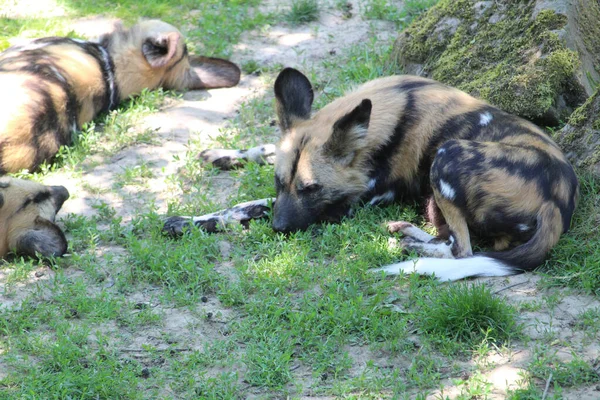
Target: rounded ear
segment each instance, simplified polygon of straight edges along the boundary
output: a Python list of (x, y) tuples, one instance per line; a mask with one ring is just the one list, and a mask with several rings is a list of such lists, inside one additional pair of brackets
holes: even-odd
[(154, 68), (161, 68), (165, 66), (175, 57), (179, 43), (182, 39), (181, 33), (176, 32), (172, 32), (165, 34), (158, 34), (145, 39), (142, 45), (142, 53), (150, 65)]
[(36, 258), (40, 256), (43, 257), (56, 257), (61, 256), (66, 253), (68, 245), (65, 235), (57, 225), (47, 219), (37, 216), (33, 227), (20, 234), (16, 241), (16, 245), (13, 251), (18, 254)]
[(305, 120), (310, 118), (311, 109), (314, 97), (314, 93), (310, 82), (306, 76), (296, 69), (290, 68), (286, 68), (281, 71), (276, 80), (274, 86), (276, 101), (277, 114), (282, 132), (289, 130), (295, 120), (299, 119)]
[(372, 103), (370, 99), (363, 99), (361, 103), (351, 111), (337, 120), (333, 126), (331, 135), (325, 143), (323, 148), (324, 152), (334, 159), (346, 165), (351, 163), (357, 150), (362, 147), (361, 141), (367, 135), (369, 126), (372, 108)]
[(183, 72), (182, 77), (171, 77), (167, 81), (171, 80), (178, 83), (173, 85), (173, 89), (183, 90), (185, 89), (192, 90), (231, 87), (239, 83), (241, 72), (237, 65), (229, 61), (224, 59), (200, 56), (190, 56), (189, 60), (190, 66), (188, 70)]

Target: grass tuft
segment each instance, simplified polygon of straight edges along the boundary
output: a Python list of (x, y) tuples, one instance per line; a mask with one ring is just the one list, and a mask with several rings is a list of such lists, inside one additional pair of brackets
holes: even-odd
[(289, 12), (285, 16), (285, 20), (289, 23), (293, 25), (299, 25), (307, 23), (318, 20), (320, 11), (319, 4), (317, 0), (300, 0), (293, 3), (291, 8)]
[(508, 340), (516, 334), (519, 330), (516, 320), (516, 310), (504, 300), (493, 295), (487, 287), (481, 284), (474, 284), (460, 283), (436, 289), (428, 298), (421, 298), (416, 315), (417, 325), (420, 330), (431, 335), (434, 341), (444, 349), (451, 351), (461, 350), (460, 344), (466, 345), (470, 350), (474, 348), (484, 340), (495, 342), (502, 342)]

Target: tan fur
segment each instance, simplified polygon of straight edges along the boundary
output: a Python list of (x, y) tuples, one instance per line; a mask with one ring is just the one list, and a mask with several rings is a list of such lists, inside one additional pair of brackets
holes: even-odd
[(101, 111), (116, 107), (119, 102), (140, 93), (143, 89), (155, 89), (161, 87), (178, 90), (197, 89), (232, 86), (238, 84), (240, 72), (238, 67), (225, 60), (202, 57), (189, 57), (183, 36), (175, 27), (158, 20), (149, 20), (138, 23), (129, 29), (121, 28), (100, 38), (100, 43), (85, 42), (62, 38), (51, 38), (34, 41), (27, 45), (10, 48), (0, 55), (0, 85), (3, 89), (0, 99), (0, 174), (26, 169), (35, 170), (42, 162), (50, 160), (62, 145), (70, 144), (76, 129), (93, 119)]
[[(50, 187), (31, 181), (5, 177), (1, 177), (0, 185), (0, 258), (11, 252), (34, 256), (37, 251), (43, 256), (61, 256), (66, 250), (66, 241), (60, 229), (53, 223), (57, 212), (68, 197), (68, 193), (64, 187)], [(44, 192), (48, 195), (43, 197), (37, 197)]]
[[(344, 215), (349, 206), (361, 200), (373, 204), (407, 198), (415, 199), (432, 192), (435, 201), (427, 207), (442, 235), (436, 240), (451, 240), (454, 258), (472, 257), (471, 234), (492, 238), (496, 250), (505, 250), (516, 244), (523, 244), (503, 253), (489, 253), (490, 257), (500, 260), (512, 268), (530, 269), (538, 265), (569, 225), (578, 197), (578, 184), (574, 170), (556, 144), (540, 129), (531, 123), (503, 112), (461, 91), (427, 79), (410, 76), (396, 76), (377, 79), (332, 102), (313, 115), (309, 113), (313, 95), (310, 83), (300, 72), (286, 68), (274, 83), (282, 136), (277, 147), (275, 164), (278, 195), (274, 210), (274, 230), (286, 232), (305, 228), (312, 223)], [(438, 245), (412, 247), (434, 249)]]

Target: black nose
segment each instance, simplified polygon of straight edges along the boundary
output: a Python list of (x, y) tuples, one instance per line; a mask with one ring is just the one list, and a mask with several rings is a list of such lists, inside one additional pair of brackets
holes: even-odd
[(56, 210), (58, 212), (62, 206), (65, 201), (70, 197), (70, 195), (67, 189), (63, 186), (51, 186), (52, 197), (54, 201)]
[(281, 223), (283, 222), (275, 219), (272, 224), (272, 229), (276, 232), (287, 234), (291, 233), (297, 230), (285, 223)]

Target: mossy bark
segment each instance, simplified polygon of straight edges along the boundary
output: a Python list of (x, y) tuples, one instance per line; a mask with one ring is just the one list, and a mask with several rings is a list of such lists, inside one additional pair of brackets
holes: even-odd
[[(442, 0), (401, 33), (396, 43), (392, 61), (397, 63), (403, 73), (415, 73), (428, 76), (478, 96), (507, 111), (527, 118), (542, 125), (557, 125), (568, 118), (572, 111), (584, 102), (587, 96), (586, 88), (581, 81), (581, 58), (579, 52), (569, 47), (565, 38), (572, 30), (566, 30), (576, 10), (569, 14), (542, 7), (535, 1), (513, 1), (507, 0), (485, 1), (461, 0)], [(596, 29), (600, 16), (597, 0), (576, 0), (578, 8), (584, 2), (593, 1), (595, 6), (587, 10), (591, 15), (581, 19), (581, 23), (593, 25), (590, 29)], [(590, 47), (596, 46), (598, 42), (597, 35)], [(554, 7), (558, 1), (549, 1)], [(578, 30), (587, 32), (586, 26)], [(567, 9), (575, 5), (564, 5)]]
[(566, 126), (561, 130), (555, 134), (554, 138), (575, 166), (591, 170), (591, 171), (600, 176), (600, 89), (592, 96), (578, 109), (571, 115)]

